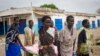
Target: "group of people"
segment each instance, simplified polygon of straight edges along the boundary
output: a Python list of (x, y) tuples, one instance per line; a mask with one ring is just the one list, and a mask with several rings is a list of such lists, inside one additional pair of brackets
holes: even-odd
[[(53, 21), (52, 21), (50, 16), (43, 16), (41, 20), (42, 20), (43, 26), (39, 29), (38, 34), (39, 32), (39, 52), (38, 50), (39, 55), (40, 56), (74, 56), (75, 54), (75, 52), (77, 56), (91, 56), (93, 52), (92, 48), (93, 42), (93, 37), (91, 33), (89, 31), (89, 21), (88, 19), (84, 19), (82, 22), (83, 27), (77, 37), (77, 33), (76, 31), (73, 27), (74, 23), (74, 17), (71, 15), (70, 15), (66, 17), (66, 21), (64, 26), (62, 30), (58, 32), (54, 26), (53, 25)], [(21, 56), (21, 48), (26, 52), (25, 55), (28, 56), (35, 56), (34, 54), (28, 52), (24, 46), (22, 44), (19, 38), (19, 34), (18, 30), (19, 24), (18, 26), (19, 22), (19, 18), (17, 17), (14, 18), (14, 23), (13, 23), (8, 31), (7, 35), (6, 36), (6, 56)], [(25, 30), (25, 46), (31, 46), (35, 44), (35, 41), (34, 41), (36, 37), (35, 36), (34, 31), (33, 33), (32, 28), (34, 24), (35, 23), (31, 20), (29, 20), (28, 23), (29, 24), (26, 28), (25, 26), (24, 32)], [(56, 45), (57, 49), (54, 48)], [(36, 56), (39, 56), (37, 54)]]

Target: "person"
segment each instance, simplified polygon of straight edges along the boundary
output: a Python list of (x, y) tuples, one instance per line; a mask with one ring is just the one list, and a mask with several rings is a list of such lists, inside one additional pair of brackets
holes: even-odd
[(5, 45), (6, 52), (6, 56), (21, 56), (21, 47), (25, 52), (26, 50), (22, 44), (19, 38), (18, 27), (19, 19), (20, 18), (16, 17), (14, 18), (14, 22), (9, 29), (6, 36), (6, 47)]
[(80, 32), (78, 36), (78, 44), (77, 45), (78, 49), (77, 50), (78, 56), (91, 56), (92, 52), (91, 54), (92, 49), (93, 48), (91, 48), (93, 44), (92, 40), (93, 42), (93, 37), (91, 33), (89, 31), (89, 20), (88, 19), (84, 19), (82, 22), (83, 27)]
[(53, 30), (48, 30), (52, 28), (50, 28), (51, 22), (51, 18), (48, 16), (43, 16), (42, 20), (43, 24), (43, 25), (39, 30), (39, 36), (40, 44), (40, 48), (39, 52), (40, 56), (56, 56), (55, 52), (53, 48), (53, 44), (52, 46), (54, 38), (54, 35), (51, 34), (53, 33), (49, 33)]
[[(30, 20), (28, 22), (29, 26), (25, 27), (24, 31), (25, 33), (25, 46), (32, 46), (34, 43), (34, 32), (32, 32), (32, 28), (34, 23), (32, 22), (34, 21)], [(28, 52), (27, 51), (26, 56), (33, 56), (33, 54), (32, 54)]]
[(60, 51), (60, 41), (58, 39), (58, 33), (55, 27), (54, 26), (54, 24), (52, 20), (51, 23), (50, 27), (54, 28), (55, 29), (55, 34), (54, 41), (54, 45), (57, 46), (57, 51), (58, 49), (57, 53), (58, 51), (58, 56), (61, 56)]
[(76, 41), (76, 31), (73, 27), (74, 21), (74, 17), (72, 15), (68, 15), (70, 16), (67, 16), (64, 28), (59, 32), (59, 35), (58, 39), (60, 42), (60, 50), (61, 56), (73, 56), (74, 48)]

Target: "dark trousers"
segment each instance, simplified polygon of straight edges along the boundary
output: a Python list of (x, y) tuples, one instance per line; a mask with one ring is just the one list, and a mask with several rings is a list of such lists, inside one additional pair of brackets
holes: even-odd
[(89, 56), (89, 54), (78, 54), (78, 56)]

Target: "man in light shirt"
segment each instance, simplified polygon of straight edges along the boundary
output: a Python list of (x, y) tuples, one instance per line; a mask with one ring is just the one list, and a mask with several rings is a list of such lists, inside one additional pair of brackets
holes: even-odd
[(75, 46), (76, 40), (77, 35), (76, 37), (76, 31), (73, 27), (74, 23), (74, 17), (72, 15), (68, 15), (70, 16), (67, 16), (66, 21), (66, 23), (63, 29), (59, 32), (59, 36), (58, 39), (60, 42), (60, 50), (61, 56), (73, 56), (73, 53), (75, 49), (74, 50)]
[[(24, 32), (25, 30), (25, 46), (32, 46), (34, 43), (34, 32), (33, 34), (32, 29), (34, 22), (31, 20), (28, 21), (29, 26), (25, 27)], [(32, 56), (34, 55), (30, 53), (26, 53), (26, 56)]]

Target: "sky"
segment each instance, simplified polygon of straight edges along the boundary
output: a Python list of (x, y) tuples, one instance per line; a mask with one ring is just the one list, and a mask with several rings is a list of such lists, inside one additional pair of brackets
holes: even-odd
[(68, 12), (77, 12), (90, 13), (96, 13), (96, 12), (100, 7), (100, 0), (0, 0), (0, 11), (11, 8), (12, 7), (20, 7), (18, 8), (23, 7), (27, 7), (31, 6), (31, 2), (33, 7), (34, 6), (39, 7), (41, 5), (45, 4), (49, 4), (53, 3), (54, 4), (60, 9), (64, 10)]

